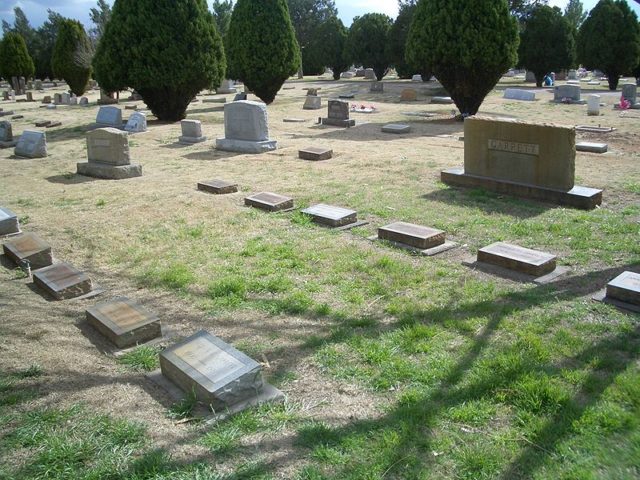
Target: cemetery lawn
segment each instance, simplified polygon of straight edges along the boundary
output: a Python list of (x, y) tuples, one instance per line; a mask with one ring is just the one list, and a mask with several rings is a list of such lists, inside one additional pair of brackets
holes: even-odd
[[(193, 103), (187, 118), (201, 120), (208, 142), (191, 146), (177, 145), (181, 125), (149, 121), (149, 132), (130, 136), (131, 161), (143, 164), (143, 177), (120, 181), (103, 181), (75, 175), (77, 162), (86, 161), (85, 134), (95, 119), (97, 92), (90, 93), (91, 107), (38, 108), (38, 104), (4, 102), (0, 107), (26, 116), (11, 123), (16, 136), (40, 119), (60, 120), (64, 125), (47, 130), (49, 157), (32, 160), (14, 158), (12, 149), (1, 150), (0, 204), (19, 214), (23, 230), (37, 233), (52, 245), (54, 256), (83, 270), (107, 292), (95, 299), (54, 302), (43, 297), (3, 257), (0, 278), (0, 479), (491, 479), (630, 479), (640, 477), (640, 316), (593, 301), (591, 297), (625, 269), (640, 272), (640, 166), (638, 112), (619, 113), (611, 108), (620, 95), (604, 96), (601, 117), (586, 117), (586, 106), (550, 104), (551, 91), (537, 89), (537, 102), (503, 101), (504, 81), (487, 99), (480, 113), (570, 125), (586, 124), (616, 127), (617, 131), (604, 135), (578, 133), (578, 140), (609, 143), (609, 154), (576, 154), (576, 184), (604, 189), (603, 207), (586, 212), (475, 190), (453, 189), (438, 181), (441, 169), (463, 165), (463, 125), (450, 119), (450, 106), (425, 104), (420, 83), (386, 82), (384, 94), (370, 94), (366, 82), (292, 81), (268, 109), (271, 135), (280, 144), (277, 151), (259, 155), (240, 155), (212, 150), (213, 139), (224, 136), (223, 115), (219, 103)], [(95, 302), (125, 295), (154, 310), (173, 335), (161, 348), (204, 328), (263, 364), (266, 379), (286, 393), (287, 402), (248, 410), (214, 426), (205, 423), (191, 397), (176, 404), (144, 374), (158, 367), (156, 347), (142, 347), (117, 359), (109, 343), (84, 322), (84, 310)], [(480, 248), (498, 240), (553, 253), (571, 272), (548, 285), (515, 282), (461, 265)], [(269, 214), (242, 206), (245, 195), (267, 190), (295, 198), (297, 209), (321, 202), (354, 209), (369, 224), (346, 233), (319, 227), (299, 212)], [(379, 227), (397, 220), (443, 229), (460, 247), (435, 257), (425, 257), (369, 240)], [(376, 105), (379, 114), (352, 114), (357, 127), (344, 129), (313, 125), (325, 113), (327, 96), (358, 90), (356, 104)], [(217, 196), (196, 191), (196, 182), (215, 178), (238, 182), (240, 193)], [(334, 149), (334, 159), (318, 162), (298, 160), (297, 149), (322, 145)], [(303, 111), (303, 86), (322, 86), (323, 110)], [(386, 123), (411, 123), (412, 134), (381, 134)], [(408, 87), (419, 88), (419, 102), (399, 103), (400, 91)], [(288, 116), (307, 120), (303, 123), (283, 123)], [(407, 116), (403, 112), (437, 114), (433, 117)]]

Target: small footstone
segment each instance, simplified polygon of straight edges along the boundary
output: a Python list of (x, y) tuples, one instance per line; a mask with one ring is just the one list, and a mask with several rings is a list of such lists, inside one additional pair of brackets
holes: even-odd
[(382, 132), (387, 133), (401, 134), (408, 133), (411, 131), (411, 126), (406, 124), (388, 124), (382, 127)]
[(607, 284), (606, 291), (606, 296), (613, 299), (636, 305), (640, 305), (640, 274), (628, 271), (625, 271)]
[(10, 210), (6, 208), (0, 207), (0, 235), (8, 235), (16, 233), (20, 231), (18, 219), (17, 215)]
[(341, 96), (340, 94), (338, 98), (343, 99), (353, 99), (355, 98), (355, 94), (342, 94)]
[(297, 118), (285, 118), (284, 117), (283, 122), (288, 123), (304, 123), (308, 120)]
[(86, 318), (89, 323), (119, 348), (125, 348), (146, 342), (162, 335), (160, 321), (157, 316), (134, 301), (123, 297), (100, 303), (86, 310)]
[(26, 233), (18, 237), (7, 241), (3, 245), (4, 254), (15, 263), (19, 266), (23, 265), (28, 261), (31, 269), (35, 270), (41, 268), (48, 266), (52, 264), (52, 256), (51, 247), (42, 239), (34, 233)]
[(201, 331), (160, 353), (160, 364), (162, 375), (186, 392), (195, 392), (196, 398), (217, 411), (229, 408), (241, 402), (260, 396), (266, 385), (262, 377), (261, 365), (227, 343), (205, 331)]
[(215, 194), (225, 194), (234, 193), (238, 191), (238, 184), (229, 182), (222, 180), (215, 179), (213, 180), (205, 181), (197, 183), (197, 190), (203, 191)]
[(74, 298), (91, 292), (92, 288), (92, 283), (90, 278), (84, 273), (66, 263), (59, 263), (41, 269), (33, 273), (33, 281), (35, 285), (41, 288), (58, 300)]
[(262, 192), (245, 198), (245, 205), (266, 210), (272, 212), (290, 209), (295, 205), (292, 198), (269, 192)]
[(323, 204), (318, 204), (302, 210), (303, 213), (311, 216), (313, 221), (317, 223), (328, 225), (332, 227), (338, 227), (351, 224), (357, 222), (357, 212), (355, 211), (335, 206)]
[(42, 127), (46, 127), (52, 123), (52, 121), (48, 120), (45, 120), (41, 121), (37, 121), (35, 122), (35, 126), (40, 128)]
[(47, 128), (50, 128), (60, 126), (63, 124), (59, 121), (54, 121), (52, 122), (51, 122), (44, 126)]
[(321, 147), (308, 147), (303, 149), (299, 150), (299, 158), (307, 160), (317, 161), (322, 160), (326, 160), (332, 158), (333, 150)]
[(432, 248), (441, 245), (445, 243), (445, 232), (443, 231), (405, 222), (397, 222), (378, 228), (378, 238), (400, 243), (424, 250)]
[(576, 151), (579, 151), (593, 153), (606, 153), (608, 150), (608, 144), (603, 143), (585, 142), (577, 142), (576, 145)]
[(522, 273), (539, 277), (547, 274), (556, 269), (556, 256), (551, 254), (501, 242), (497, 242), (479, 250), (477, 256), (478, 261), (494, 265)]
[(13, 120), (22, 119), (25, 117), (22, 115), (15, 115), (10, 118)]

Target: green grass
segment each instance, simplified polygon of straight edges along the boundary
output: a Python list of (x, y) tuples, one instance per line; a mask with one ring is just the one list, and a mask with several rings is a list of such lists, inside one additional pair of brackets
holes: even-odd
[(118, 363), (125, 366), (130, 369), (136, 371), (151, 371), (159, 368), (159, 354), (161, 349), (159, 347), (145, 346), (141, 346), (117, 358)]

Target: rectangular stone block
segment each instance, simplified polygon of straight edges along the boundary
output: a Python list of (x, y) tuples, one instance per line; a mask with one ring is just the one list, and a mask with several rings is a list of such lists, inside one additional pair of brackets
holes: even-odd
[(346, 208), (323, 204), (318, 204), (302, 210), (303, 213), (311, 216), (314, 222), (327, 225), (333, 227), (338, 227), (357, 222), (357, 212)]
[(15, 155), (17, 156), (29, 158), (43, 158), (47, 156), (47, 151), (46, 136), (44, 132), (32, 131), (25, 130), (20, 137), (14, 151)]
[(202, 135), (202, 131), (201, 122), (197, 120), (181, 120), (181, 128), (182, 136), (179, 137), (179, 142), (185, 144), (193, 144), (202, 142), (206, 141), (207, 137)]
[(401, 134), (410, 133), (411, 129), (411, 126), (406, 124), (387, 124), (382, 127), (382, 132), (387, 133)]
[(640, 274), (633, 272), (625, 271), (607, 284), (606, 291), (606, 296), (613, 299), (636, 305), (640, 305)]
[(213, 179), (215, 180), (204, 181), (197, 184), (197, 190), (203, 191), (215, 194), (225, 194), (234, 193), (238, 191), (238, 186), (236, 183), (232, 183), (224, 180)]
[(4, 254), (15, 263), (19, 266), (24, 266), (27, 261), (33, 271), (48, 266), (52, 264), (52, 254), (51, 247), (42, 239), (37, 235), (33, 233), (27, 233), (6, 241), (3, 245)]
[(245, 205), (266, 210), (272, 212), (290, 209), (294, 207), (294, 202), (292, 198), (269, 192), (262, 192), (245, 198)]
[(307, 147), (298, 151), (300, 160), (301, 159), (316, 161), (326, 160), (332, 158), (333, 151), (330, 149), (322, 147)]
[(112, 180), (116, 180), (127, 179), (142, 176), (142, 166), (139, 164), (133, 163), (126, 165), (114, 165), (96, 162), (85, 162), (83, 163), (77, 163), (77, 174), (97, 178)]
[(1, 236), (17, 233), (20, 231), (18, 219), (17, 215), (10, 210), (4, 207), (0, 207), (0, 234)]
[(542, 276), (551, 272), (556, 269), (556, 256), (551, 254), (530, 249), (502, 242), (497, 242), (479, 250), (477, 256), (478, 261), (494, 265), (522, 273), (538, 277)]
[(349, 120), (349, 102), (338, 100), (329, 100), (328, 105), (328, 118), (338, 120)]
[(186, 392), (195, 392), (197, 399), (217, 410), (228, 408), (237, 403), (260, 394), (264, 386), (260, 364), (217, 337), (205, 331), (200, 331), (187, 339), (163, 351), (160, 355), (160, 367), (164, 376)]
[(593, 153), (606, 153), (608, 150), (608, 144), (603, 143), (587, 142), (577, 142), (576, 145), (576, 151), (586, 152)]
[(504, 97), (503, 98), (512, 100), (529, 101), (535, 101), (536, 97), (536, 93), (525, 90), (511, 88), (507, 88), (504, 93)]
[(241, 100), (224, 105), (225, 138), (229, 139), (258, 142), (269, 140), (268, 119), (266, 105), (262, 103), (253, 101)]
[(321, 109), (322, 107), (322, 97), (316, 96), (309, 96), (309, 95), (305, 97), (305, 102), (303, 106), (303, 109), (308, 110), (314, 110)]
[(63, 262), (40, 269), (33, 273), (33, 280), (34, 284), (58, 300), (74, 298), (91, 292), (92, 288), (92, 283), (90, 278), (84, 273), (78, 270), (69, 264)]
[(559, 85), (554, 87), (554, 102), (560, 103), (561, 102), (577, 103), (581, 101), (581, 89), (579, 85), (566, 84), (568, 85)]
[(161, 336), (161, 323), (157, 316), (132, 300), (123, 297), (100, 303), (86, 310), (86, 318), (89, 323), (119, 348), (125, 348), (140, 344)]
[(441, 245), (445, 243), (445, 232), (443, 231), (419, 225), (403, 222), (396, 222), (385, 226), (378, 228), (378, 238), (400, 243), (414, 247), (418, 249), (425, 250)]
[(87, 133), (87, 143), (88, 159), (90, 163), (94, 162), (116, 166), (121, 165), (130, 165), (130, 153), (127, 132), (114, 128), (100, 128)]
[(574, 187), (575, 165), (575, 130), (569, 127), (476, 117), (468, 117), (464, 123), (464, 151), (465, 173), (547, 188), (569, 190)]
[(122, 129), (123, 125), (122, 116), (122, 112), (119, 108), (111, 106), (101, 106), (98, 112), (96, 119), (96, 125), (103, 127), (111, 127), (119, 129)]

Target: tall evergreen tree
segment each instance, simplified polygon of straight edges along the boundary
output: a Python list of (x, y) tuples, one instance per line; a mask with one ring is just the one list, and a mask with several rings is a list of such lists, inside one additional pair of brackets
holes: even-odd
[(15, 90), (18, 90), (17, 77), (24, 77), (28, 78), (33, 76), (35, 69), (33, 61), (29, 54), (23, 37), (18, 33), (10, 31), (6, 33), (0, 42), (0, 76), (12, 82)]
[(318, 30), (321, 25), (330, 18), (337, 16), (337, 10), (335, 6), (334, 0), (287, 0), (291, 21), (296, 33), (296, 38), (301, 49), (302, 63), (302, 67), (305, 74), (314, 75), (323, 74), (325, 65), (324, 63), (323, 50), (320, 34)]
[(107, 24), (111, 16), (111, 6), (104, 0), (97, 0), (97, 7), (91, 7), (89, 15), (94, 27), (89, 32), (92, 41), (96, 44), (104, 33)]
[(314, 40), (315, 46), (321, 53), (322, 57), (322, 65), (330, 67), (333, 72), (334, 81), (340, 79), (340, 74), (349, 67), (349, 63), (346, 59), (345, 52), (345, 47), (348, 34), (348, 30), (337, 16), (333, 16), (326, 20), (318, 27), (316, 36)]
[(406, 2), (401, 0), (399, 3), (399, 13), (389, 31), (387, 46), (387, 54), (392, 65), (400, 78), (411, 78), (413, 73), (417, 73), (419, 69), (415, 68), (408, 63), (405, 57), (406, 43), (409, 31), (417, 6), (417, 2)]
[(128, 87), (135, 89), (159, 120), (178, 121), (185, 117), (187, 106), (200, 90), (218, 85), (224, 76), (225, 66), (224, 50), (212, 14), (208, 11), (206, 0), (115, 0), (111, 18), (99, 43), (93, 63), (96, 78), (104, 90), (113, 92)]
[(518, 43), (518, 28), (516, 19), (510, 15), (507, 0), (420, 0), (409, 34), (407, 45), (407, 59), (417, 65), (428, 65), (433, 69), (434, 74), (449, 93), (463, 116), (476, 114), (486, 96), (498, 82), (504, 72), (516, 63)]
[(36, 70), (36, 77), (41, 79), (48, 78), (54, 78), (51, 61), (59, 27), (65, 17), (54, 11), (49, 9), (47, 11), (48, 17), (41, 27), (38, 28), (35, 35), (36, 36), (34, 52), (34, 59)]
[(227, 46), (229, 67), (229, 77), (241, 80), (252, 91), (267, 104), (272, 103), (285, 80), (296, 72), (300, 65), (300, 52), (291, 21), (286, 0), (238, 0), (234, 8), (229, 29)]
[(572, 27), (559, 8), (542, 5), (535, 8), (530, 15), (524, 22), (524, 26), (521, 36), (519, 51), (519, 64), (535, 74), (537, 87), (542, 86), (544, 76), (551, 71), (557, 71), (570, 68), (575, 63), (575, 42)]
[(637, 16), (630, 8), (625, 0), (600, 0), (581, 26), (578, 37), (578, 61), (589, 68), (602, 70), (607, 76), (610, 90), (616, 90), (620, 75), (630, 71), (638, 64), (640, 53), (640, 29)]
[(80, 96), (86, 91), (88, 82), (91, 75), (91, 63), (93, 48), (87, 35), (82, 25), (78, 21), (67, 19), (60, 23), (59, 29), (52, 57), (52, 68), (56, 77), (64, 79), (67, 83), (74, 94)]
[(391, 18), (384, 14), (378, 13), (369, 13), (355, 18), (350, 28), (346, 47), (348, 58), (352, 61), (365, 67), (373, 69), (378, 80), (382, 80), (387, 70), (391, 63), (386, 46), (390, 29), (392, 24)]
[(567, 20), (576, 33), (584, 21), (587, 17), (588, 13), (584, 10), (584, 6), (580, 0), (569, 0), (566, 6), (564, 11), (564, 15)]

